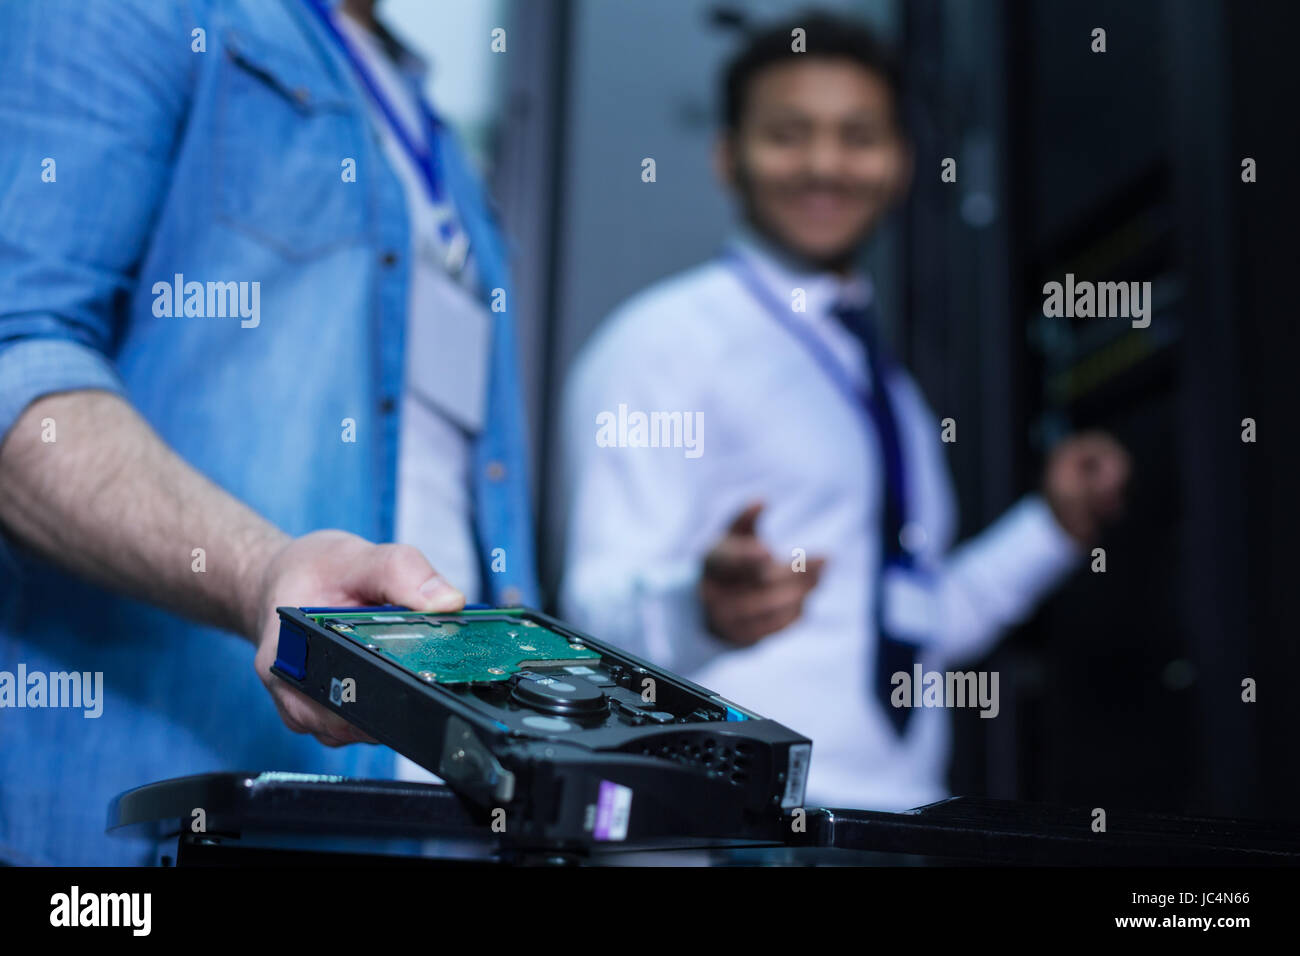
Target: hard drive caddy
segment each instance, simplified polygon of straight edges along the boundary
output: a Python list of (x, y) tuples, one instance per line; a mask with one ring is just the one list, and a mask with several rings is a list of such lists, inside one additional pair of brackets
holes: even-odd
[(639, 844), (695, 838), (778, 839), (790, 832), (792, 812), (802, 805), (811, 752), (811, 741), (699, 686), (533, 610), (512, 608), (425, 615), (400, 608), (280, 608), (281, 630), (273, 672), (306, 695), (441, 778), (474, 807), (504, 840), (531, 846), (568, 846), (615, 840)]

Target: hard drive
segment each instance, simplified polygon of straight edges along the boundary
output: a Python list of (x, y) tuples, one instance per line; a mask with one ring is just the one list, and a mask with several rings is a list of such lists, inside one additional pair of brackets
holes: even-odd
[(535, 847), (582, 845), (610, 841), (644, 844), (695, 838), (778, 839), (790, 832), (792, 813), (802, 805), (811, 752), (810, 740), (710, 691), (533, 610), (481, 608), (446, 614), (423, 614), (400, 608), (280, 608), (281, 628), (274, 672), (301, 692), (445, 780), (504, 840)]

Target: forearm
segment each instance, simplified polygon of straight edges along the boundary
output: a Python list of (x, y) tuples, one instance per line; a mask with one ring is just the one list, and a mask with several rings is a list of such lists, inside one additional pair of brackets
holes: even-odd
[[(0, 525), (10, 538), (43, 558), (95, 582), (255, 640), (260, 627), (262, 578), (267, 564), (288, 540), (287, 536), (181, 460), (124, 400), (106, 392), (84, 390), (44, 396), (26, 408), (0, 448)], [(53, 422), (53, 442), (45, 423)]]

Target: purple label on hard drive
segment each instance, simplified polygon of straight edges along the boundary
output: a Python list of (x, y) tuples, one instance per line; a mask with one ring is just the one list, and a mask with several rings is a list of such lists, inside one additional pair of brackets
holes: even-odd
[(595, 839), (605, 841), (621, 841), (626, 839), (632, 799), (632, 789), (609, 781), (600, 781), (593, 832)]

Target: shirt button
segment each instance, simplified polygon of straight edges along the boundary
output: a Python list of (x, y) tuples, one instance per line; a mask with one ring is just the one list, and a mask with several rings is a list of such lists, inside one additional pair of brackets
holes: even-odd
[(383, 265), (387, 267), (391, 267), (397, 263), (399, 258), (397, 253), (391, 250), (388, 250), (383, 253), (380, 260)]
[(391, 397), (385, 397), (380, 402), (379, 407), (382, 414), (390, 414), (396, 409), (396, 401)]
[(509, 586), (502, 590), (502, 600), (505, 605), (519, 605), (522, 601), (522, 593), (519, 588), (513, 586)]
[(899, 531), (899, 545), (910, 554), (915, 554), (925, 547), (927, 535), (923, 527), (916, 522), (908, 522)]
[(294, 89), (292, 95), (297, 102), (302, 105), (306, 105), (310, 99), (310, 91), (306, 88), (301, 86)]
[(487, 464), (486, 469), (486, 475), (489, 480), (494, 481), (499, 481), (504, 478), (506, 469), (503, 463), (499, 461), (492, 461)]

